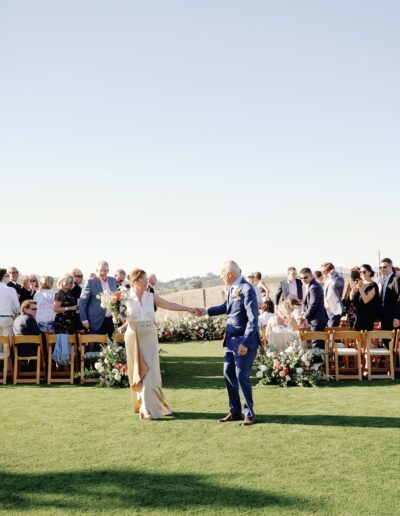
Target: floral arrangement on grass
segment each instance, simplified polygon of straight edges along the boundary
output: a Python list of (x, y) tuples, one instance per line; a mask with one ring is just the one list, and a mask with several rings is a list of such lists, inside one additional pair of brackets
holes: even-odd
[(201, 317), (194, 317), (188, 314), (183, 314), (176, 318), (163, 320), (157, 323), (158, 331), (158, 337), (160, 342), (173, 342), (184, 341), (207, 340), (221, 340), (225, 332), (226, 316), (209, 317), (205, 316)]
[(258, 367), (256, 376), (259, 380), (258, 385), (277, 384), (283, 387), (288, 387), (289, 385), (306, 386), (316, 386), (322, 377), (321, 368), (323, 364), (321, 360), (321, 356), (310, 350), (304, 348), (300, 340), (296, 336), (283, 351), (279, 351), (272, 348), (262, 349), (259, 353), (255, 362)]
[(112, 313), (114, 326), (125, 321), (127, 307), (127, 303), (129, 296), (129, 290), (115, 291), (114, 292), (105, 290), (96, 296), (100, 301), (101, 307)]

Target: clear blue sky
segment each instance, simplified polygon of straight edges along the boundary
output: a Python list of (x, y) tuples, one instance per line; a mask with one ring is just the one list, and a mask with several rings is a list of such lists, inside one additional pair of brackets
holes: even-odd
[(245, 271), (281, 272), (289, 265), (316, 267), (327, 259), (343, 267), (368, 262), (376, 265), (378, 249), (400, 264), (398, 229), (400, 173), (400, 3), (396, 1), (228, 0), (198, 1), (2, 0), (0, 4), (0, 163), (2, 190), (0, 207), (1, 233), (1, 266), (15, 264), (21, 271), (59, 275), (77, 265), (88, 274), (100, 259), (108, 259), (111, 268), (139, 266), (157, 273), (161, 279), (219, 271), (221, 261), (234, 257)]

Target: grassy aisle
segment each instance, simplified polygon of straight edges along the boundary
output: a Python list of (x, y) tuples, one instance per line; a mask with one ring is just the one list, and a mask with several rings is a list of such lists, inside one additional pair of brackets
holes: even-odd
[(13, 386), (0, 387), (0, 513), (97, 514), (170, 514), (184, 512), (191, 514), (285, 514), (397, 514), (399, 500), (400, 382), (346, 383), (314, 389), (264, 387), (254, 389), (255, 403), (259, 424), (249, 428), (240, 428), (237, 423), (217, 424), (215, 420), (227, 412), (227, 398), (222, 376), (222, 350), (217, 343), (167, 344), (167, 354), (162, 355), (165, 395), (177, 418), (170, 421), (140, 421), (130, 412), (130, 391), (73, 386)]

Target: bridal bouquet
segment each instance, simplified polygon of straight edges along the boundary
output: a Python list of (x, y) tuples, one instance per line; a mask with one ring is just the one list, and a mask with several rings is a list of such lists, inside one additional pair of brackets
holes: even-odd
[(129, 295), (129, 291), (116, 291), (114, 292), (106, 290), (97, 295), (97, 298), (100, 299), (100, 303), (101, 307), (112, 313), (114, 326), (120, 323), (124, 321), (127, 308), (127, 302)]
[(262, 349), (256, 359), (255, 364), (259, 367), (255, 375), (259, 380), (258, 385), (275, 384), (285, 387), (290, 385), (305, 386), (316, 386), (318, 382), (323, 376), (321, 370), (323, 363), (322, 361), (316, 361), (316, 357), (321, 360), (320, 355), (316, 355), (312, 350), (305, 349), (299, 338), (294, 338), (284, 350), (280, 351), (270, 348), (266, 350)]
[(95, 362), (94, 367), (100, 377), (99, 386), (106, 387), (125, 387), (129, 386), (129, 381), (127, 373), (126, 354), (125, 348), (111, 340), (108, 344), (102, 347), (99, 359)]

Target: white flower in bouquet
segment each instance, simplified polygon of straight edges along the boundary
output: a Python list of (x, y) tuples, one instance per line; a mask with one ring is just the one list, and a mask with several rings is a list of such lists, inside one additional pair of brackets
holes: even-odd
[(310, 366), (310, 363), (307, 359), (304, 363), (305, 366), (308, 367)]
[(105, 358), (104, 361), (105, 364), (108, 364), (109, 362), (108, 358)]
[(262, 370), (258, 370), (256, 373), (256, 377), (258, 378), (262, 378), (263, 376), (263, 372)]
[(264, 364), (259, 367), (260, 371), (264, 372), (268, 370), (268, 367)]
[(118, 371), (115, 375), (115, 377), (114, 375), (115, 380), (119, 382), (121, 379), (122, 378), (120, 372)]
[(296, 369), (296, 373), (298, 374), (302, 374), (303, 372), (303, 368), (299, 367), (297, 368)]
[(291, 381), (291, 377), (288, 375), (286, 375), (285, 379), (287, 382)]
[(119, 370), (115, 368), (112, 369), (112, 374), (114, 374), (114, 375), (120, 372), (119, 371)]
[(317, 363), (313, 365), (312, 368), (313, 370), (318, 371), (320, 367), (320, 365), (321, 364)]

